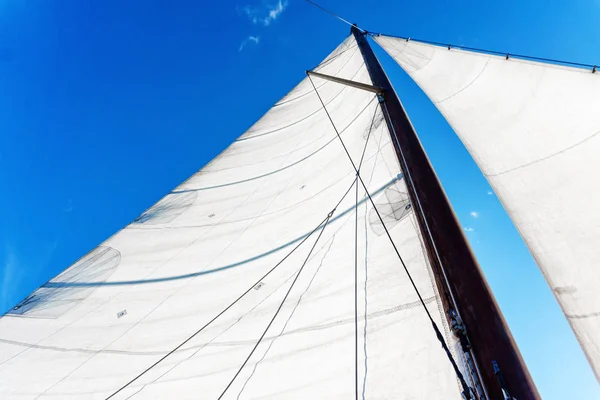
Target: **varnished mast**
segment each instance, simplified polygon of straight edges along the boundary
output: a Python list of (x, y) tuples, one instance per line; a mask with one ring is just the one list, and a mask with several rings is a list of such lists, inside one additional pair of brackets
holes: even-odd
[[(513, 397), (519, 400), (539, 399), (539, 395), (495, 300), (465, 238), (461, 227), (406, 113), (399, 99), (367, 40), (365, 32), (354, 26), (350, 29), (356, 39), (374, 85), (383, 89), (383, 104), (384, 114), (400, 164), (406, 176), (409, 194), (421, 231), (449, 323), (457, 323), (451, 317), (453, 311), (458, 313), (465, 327), (472, 354), (484, 388), (490, 399), (504, 400), (503, 389), (508, 390)], [(495, 370), (495, 364), (501, 371), (506, 387), (502, 388)]]

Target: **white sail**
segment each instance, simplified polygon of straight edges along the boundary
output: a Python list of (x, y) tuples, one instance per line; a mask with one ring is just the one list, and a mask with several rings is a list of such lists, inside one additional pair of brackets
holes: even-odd
[(381, 36), (374, 38), (400, 65), (424, 91), (444, 116), (467, 148), (489, 181), (529, 248), (559, 302), (596, 374), (600, 376), (600, 234), (600, 74), (584, 69), (529, 61), (515, 58), (452, 49), (391, 37)]
[[(105, 398), (120, 390), (114, 398), (220, 398), (264, 332), (265, 336), (222, 398), (349, 399), (355, 396), (355, 207), (354, 170), (309, 80), (305, 79), (220, 155), (133, 222), (33, 294), (0, 319), (0, 398)], [(358, 209), (358, 389), (362, 398), (425, 399), (460, 399), (460, 390), (456, 376), (381, 225), (361, 188)], [(322, 79), (312, 78), (356, 165), (365, 150), (361, 173), (433, 317), (451, 345), (448, 330), (414, 216), (406, 196), (406, 188), (375, 94)], [(317, 68), (319, 72), (370, 84), (370, 79), (354, 37), (349, 37)], [(340, 201), (325, 229), (316, 229)], [(265, 329), (282, 303), (281, 310), (265, 334)], [(265, 279), (260, 278), (277, 265)]]

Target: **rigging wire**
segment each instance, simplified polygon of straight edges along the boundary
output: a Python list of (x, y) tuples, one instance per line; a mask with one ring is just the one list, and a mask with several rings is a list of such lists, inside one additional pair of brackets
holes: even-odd
[(547, 63), (567, 65), (585, 68), (598, 68), (598, 65), (574, 62), (526, 55), (519, 54), (515, 54), (508, 52), (502, 52), (498, 51), (451, 44), (426, 40), (381, 33), (367, 32), (367, 34), (374, 37), (379, 36), (385, 36), (409, 41), (413, 41), (436, 46), (447, 47), (448, 50), (453, 49), (467, 50), (468, 51), (514, 58), (536, 61)]
[(320, 239), (332, 216), (336, 209), (333, 209), (328, 215), (324, 223), (323, 227), (300, 268), (276, 311), (260, 337), (247, 357), (218, 398), (218, 400), (222, 399), (227, 391), (241, 372), (254, 353), (255, 351), (262, 341), (281, 310), (294, 286), (307, 263), (311, 255)]
[(431, 323), (437, 338), (445, 352), (463, 388), (463, 394), (469, 399), (471, 391), (462, 374), (447, 345), (439, 328), (435, 322), (420, 293), (420, 292), (409, 271), (381, 216), (370, 194), (368, 189), (361, 176), (355, 164), (328, 111), (313, 81), (311, 76), (307, 74), (313, 87), (331, 124), (343, 147), (345, 152), (357, 175), (357, 178), (361, 183), (386, 233), (402, 266), (408, 277), (410, 282), (418, 297), (419, 301), (422, 305)]
[[(355, 357), (356, 373), (355, 371), (356, 379), (356, 400), (358, 399), (358, 327), (357, 323), (358, 319), (357, 292), (357, 272), (355, 272), (355, 315), (354, 319), (355, 325)], [(362, 152), (359, 167), (362, 165), (373, 127), (375, 124), (378, 108), (376, 106), (374, 112), (372, 119)], [(355, 178), (351, 186), (346, 191), (336, 206), (336, 209), (341, 202), (348, 194), (351, 189), (356, 185), (357, 195), (355, 210), (357, 210), (358, 204), (358, 184), (356, 178)], [(284, 327), (286, 326), (295, 311), (296, 307), (300, 304), (298, 302), (288, 319)], [(357, 260), (357, 254), (355, 250), (355, 269), (358, 269)], [(274, 340), (266, 351), (268, 352), (274, 342)], [(355, 237), (357, 237), (357, 227), (355, 230)], [(263, 354), (263, 360), (264, 358), (267, 353)], [(247, 384), (251, 377), (245, 382)], [(355, 242), (355, 249), (358, 249), (357, 247)], [(240, 371), (244, 368), (243, 364)], [(238, 399), (241, 393), (241, 391), (238, 395)], [(299, 301), (301, 300), (302, 296), (301, 296)]]
[(358, 351), (359, 341), (358, 334), (359, 336), (358, 321), (358, 216), (359, 194), (358, 176), (362, 165), (375, 120), (378, 108), (376, 106), (366, 139), (358, 166), (355, 181), (356, 188), (355, 201), (355, 230), (354, 235), (355, 239), (354, 248), (354, 314), (355, 340), (355, 400), (358, 400), (359, 396), (359, 374), (358, 370), (359, 366), (359, 358)]
[(246, 295), (257, 285), (274, 271), (288, 258), (311, 236), (318, 230), (321, 230), (320, 236), (325, 227), (329, 222), (332, 215), (342, 202), (356, 183), (354, 181), (346, 191), (325, 219), (324, 219), (291, 250), (272, 268), (268, 271), (229, 305), (203, 326), (166, 354), (135, 377), (122, 386), (105, 399), (108, 400), (112, 398), (163, 361), (182, 347), (205, 329), (242, 299)]
[(195, 337), (236, 304), (256, 286), (274, 271), (288, 258), (311, 236), (318, 230), (322, 229), (319, 238), (330, 219), (332, 214), (339, 206), (343, 200), (354, 186), (354, 182), (346, 191), (342, 197), (335, 206), (328, 216), (324, 219), (289, 252), (272, 268), (268, 271), (237, 298), (203, 326), (166, 354), (147, 368), (110, 395), (105, 399), (108, 400), (112, 398), (163, 361)]
[[(403, 152), (394, 129), (394, 125), (390, 125), (393, 132), (392, 139), (399, 150), (401, 158), (400, 160), (401, 164), (406, 171), (407, 180), (410, 184), (415, 194), (417, 205), (421, 215), (422, 215), (426, 230), (431, 241), (435, 255), (440, 266), (443, 266), (443, 263), (426, 217), (409, 169), (408, 168)], [(453, 308), (460, 318), (460, 311), (453, 293), (450, 288), (450, 283), (444, 268), (441, 268), (442, 276), (448, 289), (446, 295), (448, 303), (452, 305)], [(388, 120), (391, 119), (387, 105), (385, 101), (381, 103), (382, 107), (382, 111), (384, 115)], [(481, 373), (477, 364), (476, 358), (471, 354), (475, 365), (476, 373), (481, 377)], [(486, 396), (487, 398), (487, 391), (484, 390)], [(470, 349), (469, 354), (473, 351)]]
[[(355, 384), (356, 400), (358, 400), (358, 327), (357, 323), (358, 319), (357, 291), (357, 270), (358, 266), (357, 261), (357, 232), (358, 216), (357, 212), (358, 204), (358, 183), (356, 177), (351, 186), (346, 191), (335, 207), (328, 216), (329, 219), (346, 196), (347, 196), (352, 187), (356, 186), (356, 193), (355, 212), (356, 216), (355, 231), (355, 319), (354, 317), (355, 325)], [(279, 313), (302, 270), (309, 259), (325, 228), (329, 222), (327, 219), (320, 233), (303, 264), (300, 268), (285, 297), (283, 299), (278, 309), (263, 333), (246, 359), (223, 392), (219, 398), (220, 400), (243, 369), (261, 342)], [(359, 165), (359, 169), (363, 162), (366, 151), (377, 113), (377, 108), (376, 106), (372, 119), (365, 143), (363, 148)]]
[(445, 47), (449, 49), (454, 48), (475, 52), (494, 55), (504, 56), (508, 58), (516, 58), (554, 64), (573, 66), (583, 68), (592, 68), (592, 72), (594, 73), (600, 68), (600, 64), (588, 64), (547, 58), (510, 53), (471, 47), (466, 46), (454, 45), (447, 43), (418, 39), (396, 35), (386, 34), (378, 32), (372, 32), (361, 28), (314, 2), (310, 0), (305, 1), (347, 24), (353, 26), (355, 26), (364, 33), (374, 37), (379, 36), (386, 36), (401, 39), (408, 41), (414, 41), (422, 43)]
[(310, 0), (305, 0), (310, 4), (311, 4), (316, 7), (329, 14), (343, 22), (351, 26), (354, 26), (354, 24), (350, 22), (336, 14), (325, 8), (314, 2)]
[(355, 338), (355, 400), (358, 400), (359, 396), (358, 356), (358, 211), (359, 195), (358, 172), (355, 181), (356, 190), (355, 193), (355, 240), (354, 246), (355, 250), (354, 258), (354, 316)]

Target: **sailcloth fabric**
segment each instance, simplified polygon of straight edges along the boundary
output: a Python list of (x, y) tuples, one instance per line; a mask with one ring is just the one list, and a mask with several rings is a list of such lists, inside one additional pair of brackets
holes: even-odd
[(596, 374), (600, 376), (600, 174), (600, 74), (584, 69), (542, 63), (446, 48), (387, 36), (374, 38), (419, 85), (445, 117), (482, 170), (524, 239), (559, 302)]
[[(0, 319), (0, 398), (105, 398), (124, 388), (113, 398), (175, 398), (228, 399), (353, 399), (357, 380), (360, 398), (427, 399), (461, 399), (457, 378), (407, 277), (361, 186), (356, 199), (354, 170), (308, 77), (277, 103), (262, 118), (215, 159), (141, 215), (136, 220), (31, 295)], [(361, 174), (429, 309), (448, 342), (452, 343), (403, 179), (375, 94), (322, 79), (312, 78), (356, 166), (361, 164)], [(350, 36), (316, 68), (319, 72), (370, 84), (370, 78), (354, 38)], [(357, 245), (357, 320), (355, 316), (355, 237)], [(355, 336), (358, 332), (358, 358), (355, 362)]]

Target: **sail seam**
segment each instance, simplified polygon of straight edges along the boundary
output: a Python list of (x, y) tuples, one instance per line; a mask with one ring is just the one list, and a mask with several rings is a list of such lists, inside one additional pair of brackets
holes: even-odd
[[(235, 142), (239, 142), (248, 140), (260, 137), (274, 133), (295, 125), (305, 120), (318, 113), (321, 109), (320, 108), (306, 116), (286, 126), (262, 133), (246, 137), (242, 137), (235, 140)], [(328, 105), (335, 101), (348, 86), (344, 86), (340, 91), (333, 96), (331, 100), (327, 103)], [(363, 67), (364, 66), (360, 66), (352, 78), (356, 77)]]
[[(378, 107), (376, 105), (373, 115), (363, 150), (359, 162), (355, 180), (356, 189), (355, 198), (355, 220), (354, 245), (355, 249), (354, 260), (354, 315), (355, 341), (355, 400), (358, 400), (359, 394), (359, 364), (358, 347), (359, 343), (358, 314), (358, 218), (359, 196), (359, 184), (358, 180), (366, 152), (377, 114)], [(362, 392), (364, 398), (364, 388)]]
[(291, 292), (309, 260), (311, 255), (322, 236), (335, 210), (334, 208), (327, 217), (321, 230), (303, 263), (297, 273), (288, 290), (282, 300), (280, 304), (261, 336), (257, 341), (255, 345), (221, 394), (218, 398), (218, 400), (222, 399), (225, 394), (239, 375), (254, 353), (266, 335), (268, 331), (279, 314)]
[[(390, 45), (392, 45), (396, 51), (395, 57), (402, 57), (403, 60), (417, 71), (422, 69), (426, 67), (432, 60), (432, 58), (423, 54), (416, 49), (409, 47), (409, 43), (404, 43), (404, 47), (401, 50), (397, 48), (395, 43)], [(411, 60), (410, 56), (422, 59), (427, 61), (427, 63), (421, 66)], [(414, 54), (405, 53), (405, 50), (412, 50)], [(378, 38), (375, 38), (375, 41), (378, 42)]]
[[(188, 281), (156, 306), (137, 321), (122, 334), (106, 346), (108, 346), (115, 342), (137, 326), (161, 306), (170, 298), (182, 289), (186, 285), (191, 281)], [(202, 269), (205, 270), (232, 245), (238, 239), (243, 235), (246, 231), (259, 217), (258, 216), (234, 239), (215, 257)], [(165, 262), (154, 271), (156, 271), (162, 268), (172, 260), (203, 237), (213, 229), (211, 227), (205, 234), (198, 237), (184, 248)], [(44, 391), (44, 393), (51, 389), (68, 377), (77, 370), (92, 359), (96, 355), (93, 355), (73, 370), (66, 376), (54, 385)], [(255, 193), (260, 189), (257, 188), (251, 193), (247, 195), (243, 201), (239, 204), (228, 214), (222, 220), (239, 208)]]
[(237, 303), (259, 283), (272, 273), (274, 271), (297, 249), (315, 232), (325, 223), (329, 221), (330, 217), (328, 216), (305, 238), (285, 256), (271, 269), (252, 285), (228, 306), (202, 327), (173, 349), (127, 383), (107, 397), (107, 400), (119, 393), (142, 376), (178, 350), (196, 336)]
[[(263, 178), (274, 174), (295, 166), (316, 154), (322, 150), (337, 138), (333, 138), (318, 149), (312, 153), (291, 164), (267, 173), (257, 176), (238, 181), (217, 185), (193, 189), (188, 189), (176, 190), (171, 192), (172, 194), (206, 190), (224, 187), (247, 182)], [(371, 99), (365, 106), (340, 133), (344, 133), (362, 114), (369, 106), (373, 101), (375, 99)]]
[[(358, 44), (354, 41), (355, 45), (354, 46), (350, 46), (340, 53), (334, 56), (328, 60), (323, 61), (320, 65), (318, 65), (312, 69), (315, 70), (322, 69), (338, 57), (350, 50), (353, 49), (355, 50), (351, 55), (344, 65), (338, 70), (338, 73), (343, 69), (352, 58), (358, 49)], [(324, 85), (322, 85), (318, 87), (322, 87)]]
[(380, 214), (370, 194), (366, 185), (362, 179), (356, 166), (328, 111), (311, 77), (307, 74), (319, 99), (344, 150), (357, 175), (357, 178), (361, 183), (385, 231), (387, 236), (391, 243), (394, 250), (400, 261), (405, 272), (423, 307), (432, 326), (437, 338), (446, 354), (446, 355), (463, 387), (463, 394), (469, 397), (470, 390), (449, 349), (445, 342), (442, 334), (430, 313), (429, 310), (423, 300), (423, 298), (407, 267)]
[[(0, 339), (0, 343), (22, 347), (36, 349), (65, 353), (110, 354), (139, 356), (164, 355), (166, 351), (136, 351), (109, 349), (98, 350), (93, 350), (82, 348), (73, 348), (33, 344), (7, 339)], [(262, 340), (273, 340), (279, 337), (330, 329), (345, 324), (354, 322), (354, 317), (350, 318), (342, 319), (331, 322), (314, 325), (310, 325), (285, 332), (280, 335), (272, 336), (267, 336)], [(373, 312), (370, 314), (363, 314), (359, 316), (368, 321), (381, 317), (414, 308), (422, 304), (417, 300)], [(255, 342), (253, 341), (242, 341), (214, 342), (213, 338), (210, 341), (186, 348), (186, 350), (192, 350), (197, 348), (208, 347), (237, 346)], [(436, 301), (435, 295), (424, 299), (426, 304)], [(292, 278), (297, 270), (284, 281), (285, 284)]]
[[(238, 318), (224, 330), (219, 333), (208, 342), (200, 344), (196, 350), (186, 358), (175, 363), (166, 371), (150, 382), (143, 385), (138, 391), (127, 397), (127, 399), (131, 398), (140, 393), (143, 389), (159, 380), (183, 363), (193, 357), (199, 352), (205, 348), (208, 347), (216, 340), (226, 333), (266, 301), (294, 276), (298, 272), (296, 270), (283, 282), (275, 288), (259, 302), (252, 307), (249, 311)], [(195, 346), (192, 346), (185, 350), (193, 350)], [(164, 351), (157, 354), (164, 354)]]
[[(273, 106), (273, 108), (283, 105), (296, 100), (305, 96), (313, 92), (310, 90), (308, 91), (290, 99), (280, 101)], [(344, 64), (335, 74), (336, 75), (340, 73), (347, 65), (350, 61), (354, 55), (354, 53), (352, 53), (352, 54)], [(360, 70), (360, 67), (354, 74), (353, 76), (356, 76)], [(326, 82), (319, 86), (319, 88), (320, 88), (326, 85), (328, 83)], [(356, 50), (358, 50), (358, 45), (356, 45)], [(318, 66), (314, 68), (318, 68), (321, 66)], [(351, 48), (347, 49), (348, 50)]]
[[(145, 280), (114, 281), (98, 283), (89, 282), (73, 283), (61, 283), (60, 286), (56, 285), (52, 285), (52, 287), (66, 287), (75, 286), (79, 287), (92, 286), (110, 286), (129, 285), (146, 284), (167, 281), (185, 279), (208, 274), (233, 268), (251, 262), (269, 255), (286, 248), (305, 238), (312, 233), (306, 233), (290, 241), (275, 248), (251, 257), (247, 259), (229, 264), (209, 270), (203, 270), (190, 273), (162, 278), (153, 278)], [(397, 181), (399, 177), (395, 177), (374, 192), (373, 195), (378, 194)], [(352, 211), (354, 207), (345, 210), (331, 220), (332, 223)], [(362, 203), (367, 202), (366, 198), (360, 201)], [(353, 187), (353, 183), (349, 190)]]
[(441, 100), (433, 102), (437, 105), (442, 103), (454, 97), (462, 92), (467, 89), (477, 81), (484, 72), (486, 69), (491, 59), (492, 58), (488, 58), (482, 69), (474, 79), (465, 86), (453, 94)]
[(273, 345), (277, 339), (284, 335), (284, 332), (294, 315), (304, 296), (308, 291), (311, 287), (317, 275), (320, 271), (325, 259), (329, 253), (334, 242), (336, 237), (337, 231), (332, 237), (329, 245), (320, 261), (319, 265), (316, 270), (307, 286), (300, 296), (279, 334), (272, 339), (268, 347), (262, 357), (254, 365), (254, 367), (251, 373), (246, 380), (239, 393), (237, 397), (238, 400), (242, 394), (246, 387), (249, 382), (252, 378), (256, 372), (260, 363), (264, 360)]
[(592, 312), (592, 313), (576, 315), (569, 314), (565, 314), (567, 318), (572, 319), (585, 319), (589, 318), (598, 317), (600, 316), (600, 312)]
[[(263, 213), (259, 216), (263, 217), (280, 213), (286, 211), (315, 198), (324, 192), (332, 188), (336, 185), (343, 182), (348, 175), (354, 175), (354, 172), (350, 172), (341, 179), (332, 183), (313, 195), (293, 204), (270, 212)], [(206, 227), (215, 226), (214, 222), (209, 224), (188, 225), (168, 226), (163, 226), (159, 227), (151, 226), (129, 226), (125, 229), (142, 230), (162, 230), (167, 229), (171, 230), (184, 229), (194, 229)], [(249, 217), (225, 221), (219, 221), (217, 225), (231, 224), (251, 220), (256, 218), (256, 216)], [(391, 176), (393, 174), (384, 159), (385, 166)], [(365, 160), (369, 161), (376, 157), (377, 153), (369, 157)], [(388, 145), (391, 142), (389, 141), (384, 144), (384, 146)], [(379, 188), (377, 192), (380, 192)]]
[[(318, 268), (317, 268), (308, 285), (301, 295), (281, 330), (279, 335), (275, 336), (270, 343), (267, 349), (259, 361), (256, 362), (252, 371), (239, 392), (237, 398), (238, 400), (252, 377), (253, 377), (259, 365), (264, 359), (266, 357), (277, 338), (283, 336), (285, 330), (296, 311), (305, 294), (310, 288), (316, 276), (320, 270), (326, 257), (329, 252), (337, 234), (341, 228), (339, 228), (333, 236), (329, 247), (322, 258)], [(369, 132), (363, 149), (359, 165), (359, 169), (363, 162), (372, 128), (374, 124), (377, 111), (377, 107), (375, 107), (375, 112), (372, 119)], [(357, 323), (358, 319), (356, 298), (357, 294), (357, 279), (355, 274), (355, 315), (356, 345), (356, 361), (358, 356), (358, 346), (357, 348), (358, 332)], [(359, 204), (358, 197), (358, 184), (355, 178), (354, 183), (357, 189), (356, 194), (355, 213), (357, 219), (357, 208)], [(358, 371), (358, 360), (356, 363), (356, 371)], [(358, 374), (355, 378), (358, 386)], [(355, 269), (357, 265), (355, 259)]]
[[(317, 231), (320, 230), (318, 237), (320, 238), (325, 228), (330, 221), (334, 212), (339, 206), (354, 185), (354, 182), (348, 189), (325, 219), (324, 219), (292, 249), (272, 268), (254, 283), (230, 304), (203, 326), (166, 354), (131, 380), (107, 397), (106, 400), (112, 398), (167, 358), (178, 350), (195, 337), (236, 304), (250, 292), (255, 286), (261, 282), (274, 271), (311, 236)], [(301, 269), (296, 276), (294, 283), (301, 271)], [(318, 239), (313, 246), (314, 247), (318, 241)]]
[(512, 168), (498, 173), (492, 174), (485, 174), (486, 177), (494, 177), (509, 173), (520, 169), (528, 167), (532, 165), (549, 159), (569, 151), (594, 138), (600, 134), (600, 131), (598, 131), (593, 134), (577, 143), (574, 144), (559, 151), (554, 153), (538, 159)]

